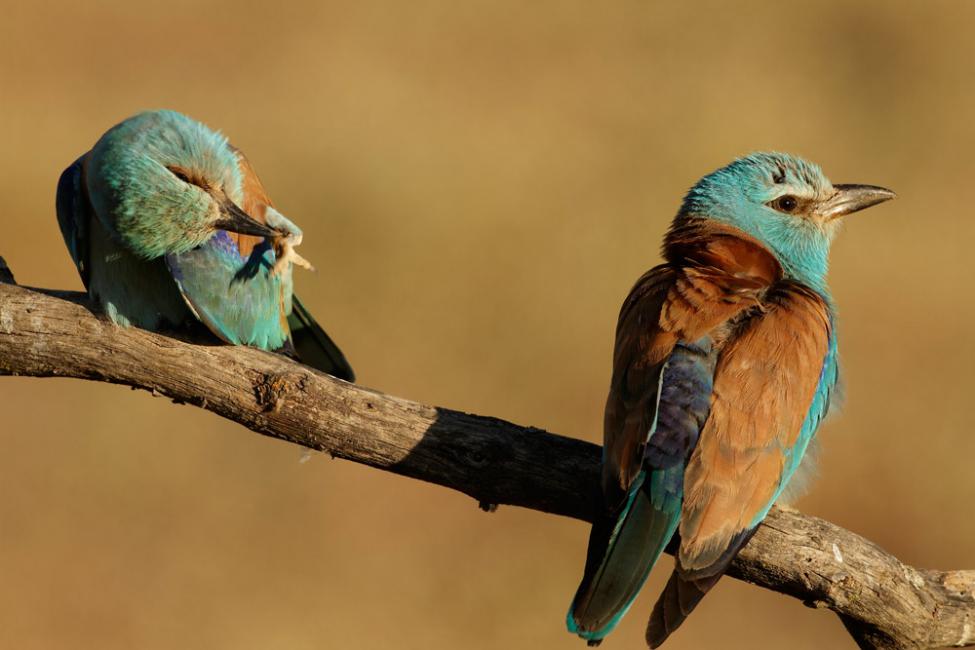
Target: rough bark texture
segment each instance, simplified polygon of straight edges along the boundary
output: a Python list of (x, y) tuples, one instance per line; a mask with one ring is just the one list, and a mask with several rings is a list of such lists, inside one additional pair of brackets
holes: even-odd
[[(95, 315), (84, 294), (33, 290), (16, 286), (0, 257), (0, 375), (72, 377), (127, 385), (167, 396), (175, 402), (195, 405), (237, 422), (254, 431), (346, 459), (461, 491), (488, 509), (498, 504), (515, 505), (590, 521), (595, 509), (600, 459), (599, 446), (496, 419), (432, 407), (340, 381), (282, 357), (247, 348), (192, 343), (136, 329), (122, 329)], [(729, 575), (837, 612), (860, 647), (901, 649), (975, 645), (975, 571), (936, 571), (909, 567), (860, 536), (820, 519), (789, 510), (775, 509), (732, 565)]]

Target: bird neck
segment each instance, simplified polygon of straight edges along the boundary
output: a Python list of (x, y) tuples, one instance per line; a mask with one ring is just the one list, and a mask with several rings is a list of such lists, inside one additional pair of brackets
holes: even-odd
[(712, 267), (732, 275), (759, 279), (769, 284), (785, 279), (796, 281), (814, 290), (830, 303), (831, 301), (825, 278), (828, 265), (828, 248), (808, 245), (800, 238), (772, 238), (772, 242), (763, 241), (737, 228), (714, 220), (692, 216), (682, 216), (676, 220), (664, 240), (663, 255), (670, 263)]
[(813, 289), (829, 302), (832, 301), (826, 279), (828, 267), (828, 252), (824, 250), (811, 249), (807, 251), (801, 251), (798, 255), (794, 253), (782, 262), (786, 277), (801, 283)]
[(689, 219), (676, 221), (665, 237), (663, 255), (668, 262), (681, 266), (693, 266), (716, 270), (728, 275), (741, 278), (751, 278), (767, 286), (783, 278), (783, 269), (775, 255), (758, 241), (742, 231), (710, 220)]

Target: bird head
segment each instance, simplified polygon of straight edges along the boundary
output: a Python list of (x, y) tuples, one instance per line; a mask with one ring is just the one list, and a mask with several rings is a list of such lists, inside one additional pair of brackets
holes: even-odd
[(238, 206), (242, 198), (242, 177), (236, 152), (222, 135), (177, 112), (161, 110), (142, 113), (126, 120), (105, 133), (92, 150), (87, 169), (87, 184), (92, 204), (105, 226), (139, 256), (149, 259), (172, 253), (182, 253), (204, 243), (218, 230), (275, 238), (286, 234), (254, 219)]
[(894, 198), (896, 193), (884, 188), (870, 185), (832, 185), (819, 166), (794, 156), (778, 153), (757, 153), (739, 159), (701, 179), (688, 193), (675, 222), (675, 226), (697, 219), (710, 219), (740, 230), (759, 241), (775, 255), (787, 276), (824, 290), (830, 245), (844, 216)]

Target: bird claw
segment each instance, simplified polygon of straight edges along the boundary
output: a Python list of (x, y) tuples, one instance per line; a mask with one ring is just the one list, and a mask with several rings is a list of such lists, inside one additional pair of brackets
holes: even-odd
[(271, 206), (267, 206), (265, 216), (268, 224), (282, 234), (273, 240), (276, 259), (271, 272), (272, 275), (278, 275), (289, 269), (288, 262), (314, 272), (314, 266), (294, 250), (301, 244), (303, 239), (303, 234), (300, 228)]
[(290, 233), (279, 238), (274, 244), (276, 256), (276, 260), (272, 269), (272, 275), (278, 275), (289, 269), (288, 263), (296, 265), (311, 271), (315, 270), (314, 266), (307, 260), (298, 253), (294, 248), (302, 242), (302, 235)]
[(317, 269), (308, 261), (299, 254), (292, 248), (291, 250), (292, 254), (292, 263), (305, 269), (313, 272)]

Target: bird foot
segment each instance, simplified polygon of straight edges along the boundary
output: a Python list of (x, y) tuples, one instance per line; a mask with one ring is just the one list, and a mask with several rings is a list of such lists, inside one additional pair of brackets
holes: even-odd
[(276, 260), (272, 270), (272, 275), (277, 275), (289, 269), (288, 262), (311, 271), (315, 270), (314, 266), (294, 250), (301, 244), (303, 239), (303, 234), (300, 228), (275, 209), (269, 206), (265, 210), (266, 223), (283, 234), (274, 240)]
[(300, 255), (294, 248), (300, 244), (302, 239), (302, 234), (288, 234), (276, 240), (274, 244), (276, 256), (276, 260), (272, 269), (272, 275), (277, 275), (283, 272), (289, 268), (288, 263), (296, 265), (311, 271), (315, 270), (314, 266), (307, 260)]

